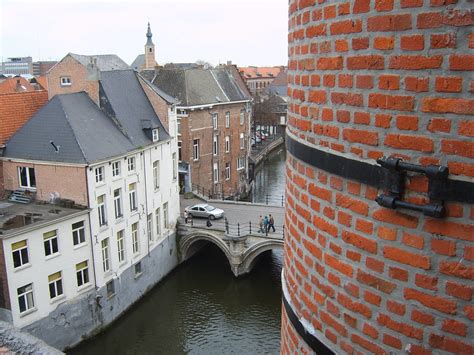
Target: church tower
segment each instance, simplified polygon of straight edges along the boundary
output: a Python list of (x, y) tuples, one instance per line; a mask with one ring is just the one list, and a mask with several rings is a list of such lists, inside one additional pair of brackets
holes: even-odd
[(148, 23), (147, 34), (146, 32), (147, 41), (145, 45), (145, 68), (143, 69), (153, 69), (157, 64), (155, 58), (155, 46), (152, 41), (152, 35), (150, 27), (150, 23)]

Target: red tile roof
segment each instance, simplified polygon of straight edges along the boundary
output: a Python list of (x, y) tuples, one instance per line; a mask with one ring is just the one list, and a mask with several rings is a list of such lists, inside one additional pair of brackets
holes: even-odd
[(44, 76), (37, 76), (36, 79), (37, 81), (41, 86), (44, 90), (48, 90), (48, 83), (47, 76), (43, 75)]
[(35, 89), (28, 81), (28, 80), (22, 77), (14, 77), (10, 78), (2, 79), (0, 81), (0, 94), (12, 93), (21, 92), (28, 92), (35, 91)]
[(48, 100), (48, 91), (34, 91), (32, 92), (25, 92), (4, 94), (0, 94), (0, 144), (5, 144), (11, 136), (29, 120)]
[(279, 67), (240, 67), (238, 68), (241, 73), (244, 80), (255, 78), (270, 78), (275, 77), (280, 73), (281, 69), (281, 67), (277, 66)]

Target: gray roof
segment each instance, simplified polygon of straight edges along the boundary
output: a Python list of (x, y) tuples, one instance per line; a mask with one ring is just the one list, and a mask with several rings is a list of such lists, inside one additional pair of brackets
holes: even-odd
[(139, 70), (144, 66), (145, 62), (145, 55), (143, 54), (141, 54), (137, 56), (130, 66), (130, 68), (135, 70)]
[[(85, 164), (113, 157), (134, 149), (133, 145), (117, 127), (112, 120), (103, 113), (94, 103), (84, 91), (79, 93), (56, 95), (31, 118), (7, 143), (4, 152), (4, 157), (32, 160), (62, 162)], [(59, 148), (57, 152), (51, 142)]]
[(137, 76), (144, 80), (145, 84), (149, 85), (150, 88), (163, 99), (169, 103), (172, 104), (178, 104), (179, 100), (169, 95), (155, 85), (150, 82), (152, 81), (145, 78), (145, 77), (141, 75), (141, 73)]
[(182, 106), (193, 106), (217, 103), (250, 100), (251, 98), (243, 92), (230, 71), (225, 68), (206, 69), (201, 67), (173, 65), (158, 69), (153, 80), (153, 84), (172, 96), (177, 98)]
[(91, 64), (91, 59), (96, 59), (97, 68), (101, 71), (116, 70), (120, 70), (129, 69), (129, 67), (121, 58), (114, 54), (98, 55), (83, 55), (70, 53), (68, 54), (81, 63), (82, 65), (87, 66)]
[(158, 127), (160, 140), (167, 140), (169, 136), (154, 110), (138, 80), (137, 73), (133, 70), (101, 71), (100, 92), (101, 106), (105, 109), (110, 116), (115, 118), (126, 133), (128, 137), (135, 146), (145, 146), (151, 143), (150, 138), (143, 129), (141, 121), (143, 120), (150, 121), (150, 127)]

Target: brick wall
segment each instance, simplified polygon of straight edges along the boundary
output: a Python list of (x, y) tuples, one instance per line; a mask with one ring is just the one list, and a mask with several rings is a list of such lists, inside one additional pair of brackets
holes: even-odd
[(149, 83), (145, 82), (145, 80), (139, 77), (139, 82), (152, 106), (155, 112), (158, 116), (164, 127), (169, 134), (169, 126), (168, 107), (168, 103), (158, 95), (152, 90)]
[(18, 166), (32, 167), (35, 169), (36, 185), (36, 200), (49, 201), (51, 193), (59, 193), (59, 197), (61, 198), (74, 200), (77, 205), (88, 206), (87, 194), (86, 175), (85, 167), (63, 166), (27, 163), (23, 163), (12, 161), (3, 161), (4, 181), (5, 190), (15, 190), (19, 188)]
[[(288, 120), (289, 135), (313, 148), (372, 163), (383, 155), (400, 157), (409, 162), (423, 165), (440, 164), (449, 166), (451, 179), (473, 180), (474, 174), (474, 127), (472, 118), (474, 110), (472, 71), (474, 67), (472, 24), (474, 20), (471, 1), (406, 0), (348, 1), (301, 0), (289, 2), (289, 95), (291, 99)], [(304, 163), (289, 154), (287, 164), (287, 198), (284, 284), (292, 309), (310, 332), (337, 353), (398, 353), (404, 351), (414, 354), (448, 352), (469, 354), (472, 350), (474, 308), (472, 304), (474, 272), (474, 206), (455, 202), (446, 203), (447, 217), (436, 219), (405, 210), (396, 211), (380, 207), (374, 200), (382, 190), (331, 174)], [(282, 353), (309, 352), (308, 345), (300, 338), (283, 310), (282, 323)], [(404, 200), (416, 203), (427, 203), (427, 180), (421, 176), (408, 175)]]

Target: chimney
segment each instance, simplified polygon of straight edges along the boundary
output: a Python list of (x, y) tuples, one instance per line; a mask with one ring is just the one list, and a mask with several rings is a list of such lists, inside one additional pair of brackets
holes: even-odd
[(16, 82), (15, 91), (18, 92), (23, 91), (22, 85), (21, 84), (20, 79), (17, 79)]
[(231, 66), (232, 65), (232, 61), (230, 60), (227, 61), (227, 66)]

